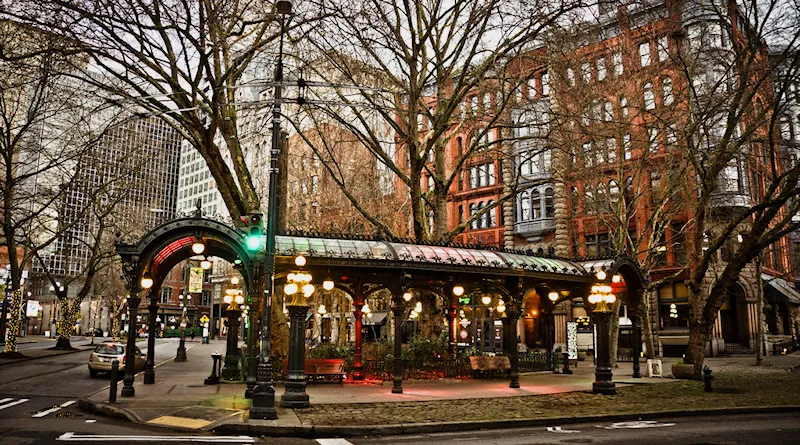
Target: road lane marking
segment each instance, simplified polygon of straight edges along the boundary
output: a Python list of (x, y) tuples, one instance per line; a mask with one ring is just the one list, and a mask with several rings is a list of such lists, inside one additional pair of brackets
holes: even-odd
[(673, 426), (677, 424), (673, 423), (659, 423), (656, 421), (630, 421), (626, 422), (617, 422), (612, 424), (608, 426), (597, 426), (607, 429), (621, 429), (625, 428), (630, 429), (635, 429), (652, 428)]
[(577, 430), (565, 430), (560, 426), (556, 426), (552, 427), (547, 427), (547, 431), (549, 432), (558, 433), (578, 433), (581, 431)]
[(106, 441), (123, 442), (191, 442), (220, 443), (237, 443), (241, 444), (250, 443), (255, 443), (255, 439), (248, 436), (149, 436), (117, 435), (89, 435), (77, 434), (73, 432), (67, 432), (56, 438), (57, 441), (94, 442)]
[(5, 399), (0, 399), (0, 404), (3, 404), (9, 401), (13, 400), (13, 398), (3, 398)]
[(350, 442), (344, 439), (338, 438), (324, 438), (315, 440), (321, 445), (355, 445)]
[(77, 401), (73, 400), (72, 400), (59, 405), (61, 406), (56, 406), (45, 411), (39, 412), (33, 415), (32, 417), (35, 418), (40, 418), (45, 416), (54, 412), (56, 412), (73, 404)]
[(0, 406), (0, 410), (1, 410), (17, 405), (24, 403), (29, 401), (29, 399), (19, 399), (19, 400), (1, 405)]

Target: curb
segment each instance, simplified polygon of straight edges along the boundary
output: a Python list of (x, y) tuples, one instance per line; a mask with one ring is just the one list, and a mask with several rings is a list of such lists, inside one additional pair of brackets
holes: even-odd
[(27, 357), (6, 362), (0, 361), (0, 366), (4, 366), (34, 360), (55, 357), (70, 354), (88, 351), (92, 349), (92, 348), (81, 349), (79, 345), (78, 349), (74, 350), (65, 351), (57, 354), (53, 354), (35, 357)]
[(475, 430), (517, 428), (526, 427), (549, 426), (556, 424), (568, 424), (596, 422), (654, 419), (668, 417), (689, 417), (711, 415), (779, 413), (786, 412), (800, 412), (800, 405), (792, 406), (729, 408), (682, 411), (670, 411), (630, 414), (605, 415), (578, 417), (540, 418), (467, 422), (443, 422), (408, 424), (361, 426), (270, 426), (241, 423), (220, 425), (210, 430), (216, 434), (279, 437), (287, 436), (308, 438), (378, 436), (456, 432)]
[[(540, 418), (463, 422), (443, 422), (358, 426), (316, 426), (312, 425), (292, 426), (277, 426), (257, 425), (249, 423), (224, 423), (213, 427), (209, 430), (215, 434), (271, 437), (290, 437), (309, 438), (383, 436), (456, 432), (479, 430), (550, 426), (557, 424), (567, 424), (656, 419), (668, 417), (690, 417), (716, 415), (758, 414), (800, 412), (800, 404), (791, 406), (759, 407), (748, 407), (671, 411), (626, 414)], [(94, 402), (83, 397), (78, 402), (78, 407), (83, 411), (155, 427), (184, 432), (199, 430), (148, 424), (128, 410), (103, 403)]]

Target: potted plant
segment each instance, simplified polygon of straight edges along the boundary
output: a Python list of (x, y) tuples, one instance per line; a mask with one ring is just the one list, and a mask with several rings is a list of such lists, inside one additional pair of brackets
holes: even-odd
[(582, 349), (578, 351), (578, 361), (583, 361), (586, 359), (587, 355), (587, 351)]
[(673, 364), (671, 368), (673, 376), (677, 379), (685, 379), (689, 380), (693, 378), (694, 368), (694, 364), (686, 364), (682, 359), (677, 362)]

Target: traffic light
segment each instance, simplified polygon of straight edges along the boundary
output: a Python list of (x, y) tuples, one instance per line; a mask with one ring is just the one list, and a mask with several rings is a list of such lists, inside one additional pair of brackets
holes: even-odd
[(253, 213), (241, 218), (245, 223), (247, 227), (246, 249), (252, 252), (256, 252), (260, 250), (262, 246), (263, 229), (262, 224), (262, 215), (258, 213)]

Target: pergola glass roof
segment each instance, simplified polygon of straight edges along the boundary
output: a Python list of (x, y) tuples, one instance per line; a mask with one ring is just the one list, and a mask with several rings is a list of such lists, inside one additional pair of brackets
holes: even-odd
[(295, 256), (301, 254), (310, 258), (334, 258), (370, 260), (416, 264), (440, 264), (501, 269), (516, 269), (575, 275), (585, 275), (584, 268), (566, 260), (539, 257), (517, 253), (469, 248), (422, 245), (372, 240), (357, 240), (316, 238), (297, 236), (276, 236), (276, 255)]

